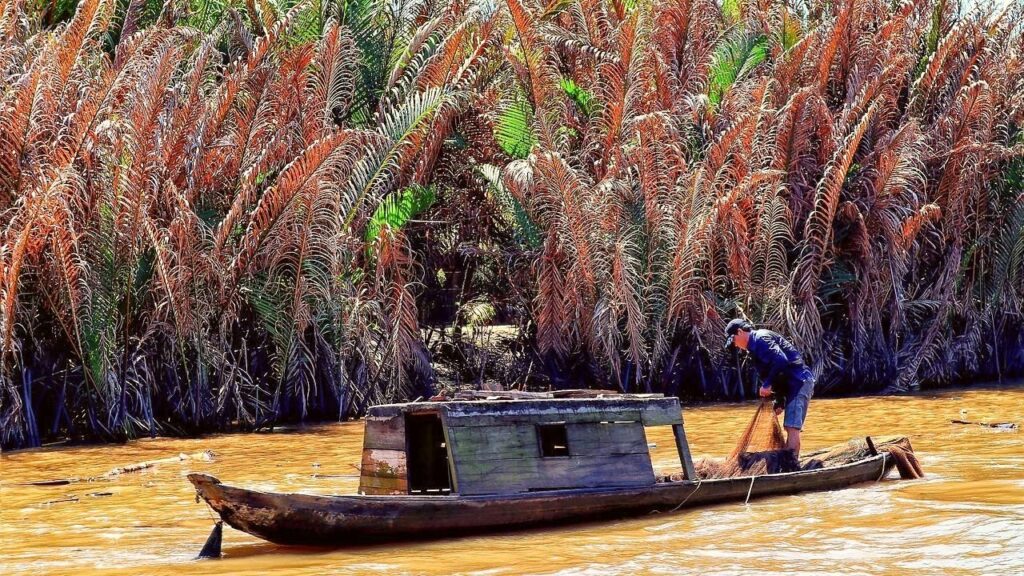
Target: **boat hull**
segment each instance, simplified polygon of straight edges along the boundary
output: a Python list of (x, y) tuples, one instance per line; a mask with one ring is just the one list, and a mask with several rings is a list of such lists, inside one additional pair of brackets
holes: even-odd
[(884, 453), (854, 462), (830, 468), (771, 475), (710, 480), (669, 482), (641, 487), (557, 490), (509, 495), (461, 496), (457, 495), (333, 496), (263, 492), (226, 485), (206, 474), (189, 474), (197, 492), (230, 526), (271, 542), (290, 545), (347, 546), (366, 543), (419, 539), (434, 539), (482, 532), (633, 516), (656, 512), (670, 512), (703, 505), (814, 491), (832, 490), (883, 479), (895, 465), (894, 459)]

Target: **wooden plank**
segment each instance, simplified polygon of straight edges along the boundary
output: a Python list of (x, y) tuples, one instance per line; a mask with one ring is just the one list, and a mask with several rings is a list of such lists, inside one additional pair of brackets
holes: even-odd
[(362, 477), (360, 483), (359, 492), (368, 495), (404, 495), (408, 493), (407, 479), (403, 478), (367, 477)]
[(624, 394), (615, 390), (605, 389), (564, 389), (542, 392), (533, 392), (513, 390), (468, 390), (456, 392), (452, 400), (483, 400), (536, 399), (577, 398), (601, 398), (634, 399), (663, 398), (663, 394)]
[(563, 488), (642, 486), (654, 484), (655, 480), (649, 455), (645, 453), (587, 457), (545, 458), (510, 460), (495, 460), (459, 464), (460, 494), (502, 494)]
[(634, 410), (566, 412), (549, 411), (536, 413), (501, 413), (492, 415), (486, 414), (449, 414), (448, 421), (452, 427), (469, 427), (515, 425), (523, 424), (530, 425), (561, 422), (570, 423), (601, 422), (605, 421), (636, 422), (641, 421), (641, 410)]
[(641, 416), (644, 426), (676, 425), (682, 423), (682, 412), (677, 398), (666, 398), (656, 402), (650, 402), (646, 404), (641, 412)]
[(530, 417), (542, 416), (548, 414), (576, 414), (597, 412), (602, 413), (653, 410), (652, 414), (671, 411), (678, 406), (678, 398), (662, 398), (645, 399), (625, 398), (576, 399), (522, 400), (504, 400), (477, 402), (459, 402), (439, 403), (435, 405), (451, 417), (515, 415), (526, 415)]
[(624, 454), (645, 454), (649, 453), (644, 427), (640, 422), (622, 423), (599, 423), (571, 423), (566, 425), (567, 436), (570, 456), (600, 456)]
[(442, 415), (442, 428), (444, 436), (444, 440), (447, 454), (446, 455), (448, 470), (448, 476), (451, 484), (450, 488), (453, 493), (458, 493), (459, 487), (459, 481), (455, 465), (453, 443), (451, 429), (447, 422), (446, 418)]
[[(540, 457), (536, 424), (517, 423), (513, 425), (450, 427), (449, 434), (452, 444), (452, 451), (456, 459), (485, 461), (511, 459), (527, 459)], [(566, 429), (570, 456), (601, 456), (621, 454), (649, 453), (643, 425), (639, 422), (587, 422), (583, 423), (566, 423)]]
[(521, 423), (490, 426), (452, 426), (448, 428), (448, 437), (451, 442), (451, 453), (455, 459), (476, 460), (511, 459), (534, 458), (539, 456), (539, 451), (535, 425)]
[(379, 416), (371, 415), (366, 417), (364, 425), (364, 449), (405, 450), (405, 437), (404, 414), (399, 412), (396, 414)]
[(369, 476), (395, 478), (407, 478), (407, 472), (406, 453), (403, 451), (371, 449), (364, 449), (362, 454), (361, 471), (361, 476), (365, 477)]
[(697, 480), (688, 443), (685, 434), (684, 426), (681, 424), (673, 426), (673, 431), (681, 463), (683, 467), (684, 476), (686, 480)]
[(459, 493), (464, 495), (477, 494), (504, 493), (516, 493), (525, 492), (534, 487), (538, 484), (539, 470), (539, 458), (513, 459), (478, 461), (456, 461), (459, 483)]

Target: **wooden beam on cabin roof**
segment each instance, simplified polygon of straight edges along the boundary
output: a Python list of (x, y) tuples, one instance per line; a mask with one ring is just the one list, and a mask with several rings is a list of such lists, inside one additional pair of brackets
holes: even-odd
[(627, 399), (619, 398), (521, 400), (461, 401), (434, 404), (450, 416), (498, 415), (509, 414), (579, 413), (637, 411), (654, 411), (651, 413), (666, 413), (678, 410), (678, 399), (661, 397), (648, 399)]

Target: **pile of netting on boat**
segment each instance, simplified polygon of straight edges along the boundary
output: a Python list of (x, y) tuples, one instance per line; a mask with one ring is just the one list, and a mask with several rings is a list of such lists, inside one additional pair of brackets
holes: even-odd
[[(805, 454), (802, 458), (797, 458), (793, 451), (785, 449), (785, 439), (771, 402), (762, 402), (731, 454), (724, 460), (705, 458), (693, 462), (697, 479), (706, 480), (813, 470), (838, 466), (858, 461), (883, 451), (893, 457), (902, 478), (907, 479), (919, 478), (924, 475), (908, 438), (895, 436), (872, 439), (855, 439), (843, 444)], [(658, 474), (658, 482), (680, 481), (684, 479), (681, 471)]]

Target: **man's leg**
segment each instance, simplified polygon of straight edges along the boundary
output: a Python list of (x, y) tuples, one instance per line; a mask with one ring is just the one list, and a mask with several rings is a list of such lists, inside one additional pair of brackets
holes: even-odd
[(787, 434), (786, 441), (786, 449), (792, 450), (797, 458), (799, 458), (801, 441), (800, 439), (801, 431), (800, 429), (791, 427), (784, 427)]
[(799, 458), (801, 442), (801, 432), (806, 415), (809, 400), (805, 394), (799, 394), (788, 401), (785, 410), (784, 427), (787, 434), (786, 443), (786, 449), (792, 450), (797, 458)]

